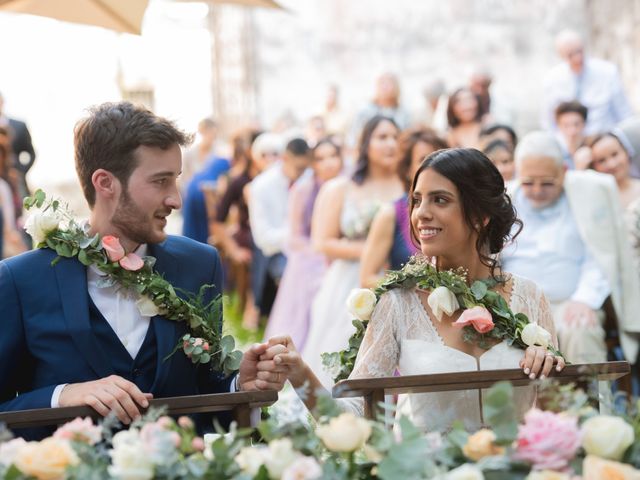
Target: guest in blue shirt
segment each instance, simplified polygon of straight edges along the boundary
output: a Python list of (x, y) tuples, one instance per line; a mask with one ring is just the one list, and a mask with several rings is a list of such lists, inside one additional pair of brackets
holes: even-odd
[(226, 159), (217, 157), (213, 157), (207, 164), (202, 171), (194, 175), (187, 187), (183, 207), (183, 235), (206, 244), (209, 236), (209, 222), (203, 187), (216, 182), (220, 176), (228, 171), (230, 167), (230, 162)]

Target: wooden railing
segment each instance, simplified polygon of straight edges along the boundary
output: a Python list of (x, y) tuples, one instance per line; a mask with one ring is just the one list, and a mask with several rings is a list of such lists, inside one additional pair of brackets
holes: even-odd
[[(240, 427), (250, 427), (250, 413), (252, 408), (268, 406), (278, 400), (278, 393), (274, 391), (251, 391), (249, 392), (240, 392), (164, 398), (152, 399), (148, 408), (159, 407), (167, 407), (167, 415), (179, 415), (195, 413), (220, 412), (231, 411), (234, 419)], [(4, 422), (9, 429), (33, 427), (62, 424), (77, 417), (85, 417), (100, 418), (99, 414), (91, 408), (86, 406), (76, 407), (47, 408), (0, 413), (0, 422)]]
[[(379, 403), (384, 401), (385, 394), (423, 393), (481, 389), (487, 388), (500, 381), (509, 381), (515, 386), (528, 385), (537, 381), (529, 379), (524, 373), (522, 369), (504, 369), (502, 370), (490, 370), (422, 375), (352, 379), (340, 381), (333, 388), (332, 394), (334, 398), (356, 397), (364, 397), (365, 403), (365, 415), (369, 418), (374, 418), (379, 412)], [(566, 366), (562, 372), (551, 371), (550, 377), (554, 378), (563, 383), (575, 382), (588, 380), (611, 381), (627, 375), (630, 371), (629, 363), (622, 361), (591, 364), (574, 364)]]

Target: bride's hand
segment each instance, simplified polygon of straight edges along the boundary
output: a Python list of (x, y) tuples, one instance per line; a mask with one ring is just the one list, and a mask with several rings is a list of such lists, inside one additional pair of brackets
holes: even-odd
[(268, 341), (269, 348), (265, 356), (270, 353), (275, 368), (286, 368), (288, 379), (294, 388), (298, 388), (305, 384), (309, 378), (309, 368), (296, 348), (290, 336), (285, 335), (271, 337)]
[(523, 358), (520, 362), (520, 367), (523, 368), (524, 374), (529, 376), (530, 379), (534, 379), (537, 377), (543, 379), (549, 376), (549, 374), (555, 365), (556, 371), (561, 371), (565, 366), (565, 361), (563, 357), (555, 355), (543, 347), (535, 346), (530, 346), (525, 350), (525, 354)]

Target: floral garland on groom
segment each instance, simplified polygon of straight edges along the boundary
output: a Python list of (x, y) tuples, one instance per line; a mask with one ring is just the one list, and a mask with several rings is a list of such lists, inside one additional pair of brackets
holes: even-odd
[(25, 210), (37, 209), (30, 213), (24, 228), (32, 236), (35, 248), (49, 248), (59, 255), (52, 262), (53, 267), (62, 257), (69, 258), (76, 257), (84, 266), (93, 266), (106, 275), (98, 286), (110, 287), (115, 285), (137, 296), (136, 305), (142, 316), (162, 315), (166, 319), (186, 323), (190, 331), (181, 338), (171, 355), (181, 349), (196, 364), (210, 364), (212, 369), (228, 375), (239, 369), (242, 352), (235, 350), (235, 339), (229, 335), (222, 336), (222, 300), (221, 295), (205, 303), (205, 293), (212, 285), (204, 285), (196, 296), (183, 291), (185, 298), (179, 296), (173, 286), (154, 270), (155, 258), (150, 256), (141, 257), (134, 253), (126, 253), (117, 237), (111, 236), (90, 235), (88, 223), (80, 224), (74, 219), (66, 205), (62, 206), (59, 200), (48, 199), (43, 190), (38, 190), (30, 197), (24, 199)]
[(450, 316), (462, 307), (463, 312), (453, 325), (463, 329), (463, 341), (471, 343), (476, 343), (482, 348), (488, 349), (491, 345), (490, 339), (506, 341), (508, 345), (524, 349), (530, 346), (536, 345), (548, 349), (553, 355), (563, 356), (551, 343), (551, 334), (536, 323), (530, 322), (525, 314), (512, 312), (504, 298), (496, 292), (491, 290), (499, 281), (493, 279), (477, 280), (468, 286), (465, 269), (438, 271), (424, 256), (416, 255), (410, 259), (402, 269), (395, 271), (389, 271), (376, 289), (354, 289), (346, 301), (350, 313), (356, 317), (352, 322), (356, 330), (349, 340), (347, 349), (341, 351), (322, 354), (323, 365), (330, 371), (335, 373), (335, 382), (348, 378), (352, 370), (370, 318), (378, 301), (383, 294), (395, 288), (417, 288), (431, 291), (427, 299), (428, 305), (439, 322), (444, 314)]

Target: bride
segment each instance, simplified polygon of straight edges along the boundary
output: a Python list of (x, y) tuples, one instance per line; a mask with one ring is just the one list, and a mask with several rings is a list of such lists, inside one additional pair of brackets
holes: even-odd
[[(423, 255), (434, 262), (438, 270), (465, 268), (468, 282), (490, 278), (495, 280), (493, 290), (504, 298), (513, 313), (522, 313), (552, 334), (552, 343), (557, 349), (557, 341), (548, 302), (539, 287), (527, 279), (502, 271), (496, 259), (506, 242), (516, 237), (522, 226), (506, 193), (502, 177), (490, 160), (476, 149), (449, 149), (435, 152), (425, 159), (414, 177), (409, 196), (412, 238), (418, 243)], [(413, 288), (396, 288), (383, 294), (376, 305), (357, 356), (350, 378), (392, 376), (397, 371), (402, 375), (411, 375), (512, 368), (521, 368), (531, 378), (546, 378), (554, 366), (558, 372), (565, 367), (564, 359), (539, 346), (530, 346), (524, 351), (497, 339), (488, 345), (464, 342), (462, 330), (454, 323), (462, 313), (461, 309), (437, 319), (427, 301), (429, 292)], [(482, 425), (482, 390), (415, 394), (399, 406), (401, 410), (409, 414), (414, 422), (426, 430), (448, 429), (455, 420), (462, 420), (468, 430), (474, 430)], [(271, 347), (263, 360), (265, 367), (275, 367), (286, 373), (296, 390), (306, 385), (306, 391), (300, 395), (310, 409), (314, 407), (318, 390), (322, 388), (315, 374), (304, 362), (288, 337), (270, 338)], [(514, 390), (516, 407), (522, 416), (532, 405), (535, 399), (534, 387), (519, 387)], [(362, 399), (345, 399), (340, 401), (344, 408), (362, 413)]]

